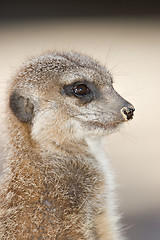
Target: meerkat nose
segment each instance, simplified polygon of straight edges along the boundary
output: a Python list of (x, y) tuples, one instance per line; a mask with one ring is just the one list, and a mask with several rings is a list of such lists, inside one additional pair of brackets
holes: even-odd
[(128, 104), (128, 105), (122, 108), (121, 111), (124, 116), (126, 120), (128, 120), (132, 119), (134, 114), (135, 108), (130, 104)]

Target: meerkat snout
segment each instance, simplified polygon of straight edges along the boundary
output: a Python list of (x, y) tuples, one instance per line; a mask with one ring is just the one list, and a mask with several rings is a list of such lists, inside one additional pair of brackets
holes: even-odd
[(129, 104), (128, 105), (122, 108), (121, 111), (124, 116), (125, 119), (127, 120), (131, 120), (133, 117), (135, 109), (133, 106), (134, 105)]

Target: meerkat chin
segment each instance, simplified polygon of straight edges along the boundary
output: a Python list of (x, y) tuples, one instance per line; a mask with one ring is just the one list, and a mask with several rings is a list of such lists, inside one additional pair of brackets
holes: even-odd
[(103, 149), (103, 137), (114, 131), (124, 122), (133, 118), (134, 107), (117, 93), (114, 89), (111, 75), (108, 70), (90, 57), (73, 52), (64, 53), (54, 52), (49, 52), (26, 61), (17, 72), (12, 81), (8, 90), (8, 100), (6, 110), (6, 151), (5, 155), (7, 166), (1, 181), (0, 194), (0, 239), (25, 240), (35, 239), (56, 240), (124, 240), (119, 229), (119, 214), (115, 211), (116, 205), (113, 195), (114, 181), (109, 162)]

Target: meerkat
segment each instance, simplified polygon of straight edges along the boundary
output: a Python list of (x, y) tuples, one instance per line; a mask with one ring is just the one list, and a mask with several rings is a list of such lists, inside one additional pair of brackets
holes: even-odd
[(42, 55), (27, 60), (17, 72), (9, 85), (6, 112), (6, 146), (5, 157), (7, 164), (1, 180), (0, 197), (0, 239), (5, 240), (77, 240), (120, 240), (124, 239), (119, 230), (119, 215), (116, 211), (116, 205), (113, 192), (114, 188), (114, 181), (111, 168), (103, 146), (103, 140), (105, 136), (117, 130), (121, 124), (133, 118), (134, 107), (117, 93), (113, 87), (112, 76), (108, 70), (90, 57), (73, 52), (48, 52)]

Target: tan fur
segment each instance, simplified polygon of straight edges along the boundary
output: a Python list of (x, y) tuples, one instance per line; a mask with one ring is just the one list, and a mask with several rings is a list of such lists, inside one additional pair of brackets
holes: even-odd
[[(120, 110), (129, 103), (119, 96), (112, 87), (112, 80), (109, 72), (97, 62), (86, 56), (75, 53), (60, 53), (52, 52), (33, 58), (25, 62), (14, 77), (8, 92), (8, 99), (6, 113), (6, 158), (7, 166), (1, 181), (0, 204), (0, 239), (35, 240), (45, 239), (52, 240), (117, 240), (124, 239), (119, 232), (118, 221), (118, 214), (114, 211), (115, 205), (112, 191), (114, 184), (110, 168), (100, 143), (104, 136), (116, 130), (119, 125), (126, 120), (126, 115)], [(74, 96), (68, 96), (64, 91), (64, 86), (83, 80), (94, 84), (97, 94), (91, 102), (84, 102)], [(13, 101), (10, 97), (16, 90), (16, 102), (22, 107), (20, 100), (24, 103), (25, 114), (17, 113), (17, 108), (12, 108), (9, 101)], [(28, 121), (25, 113), (32, 117)]]

